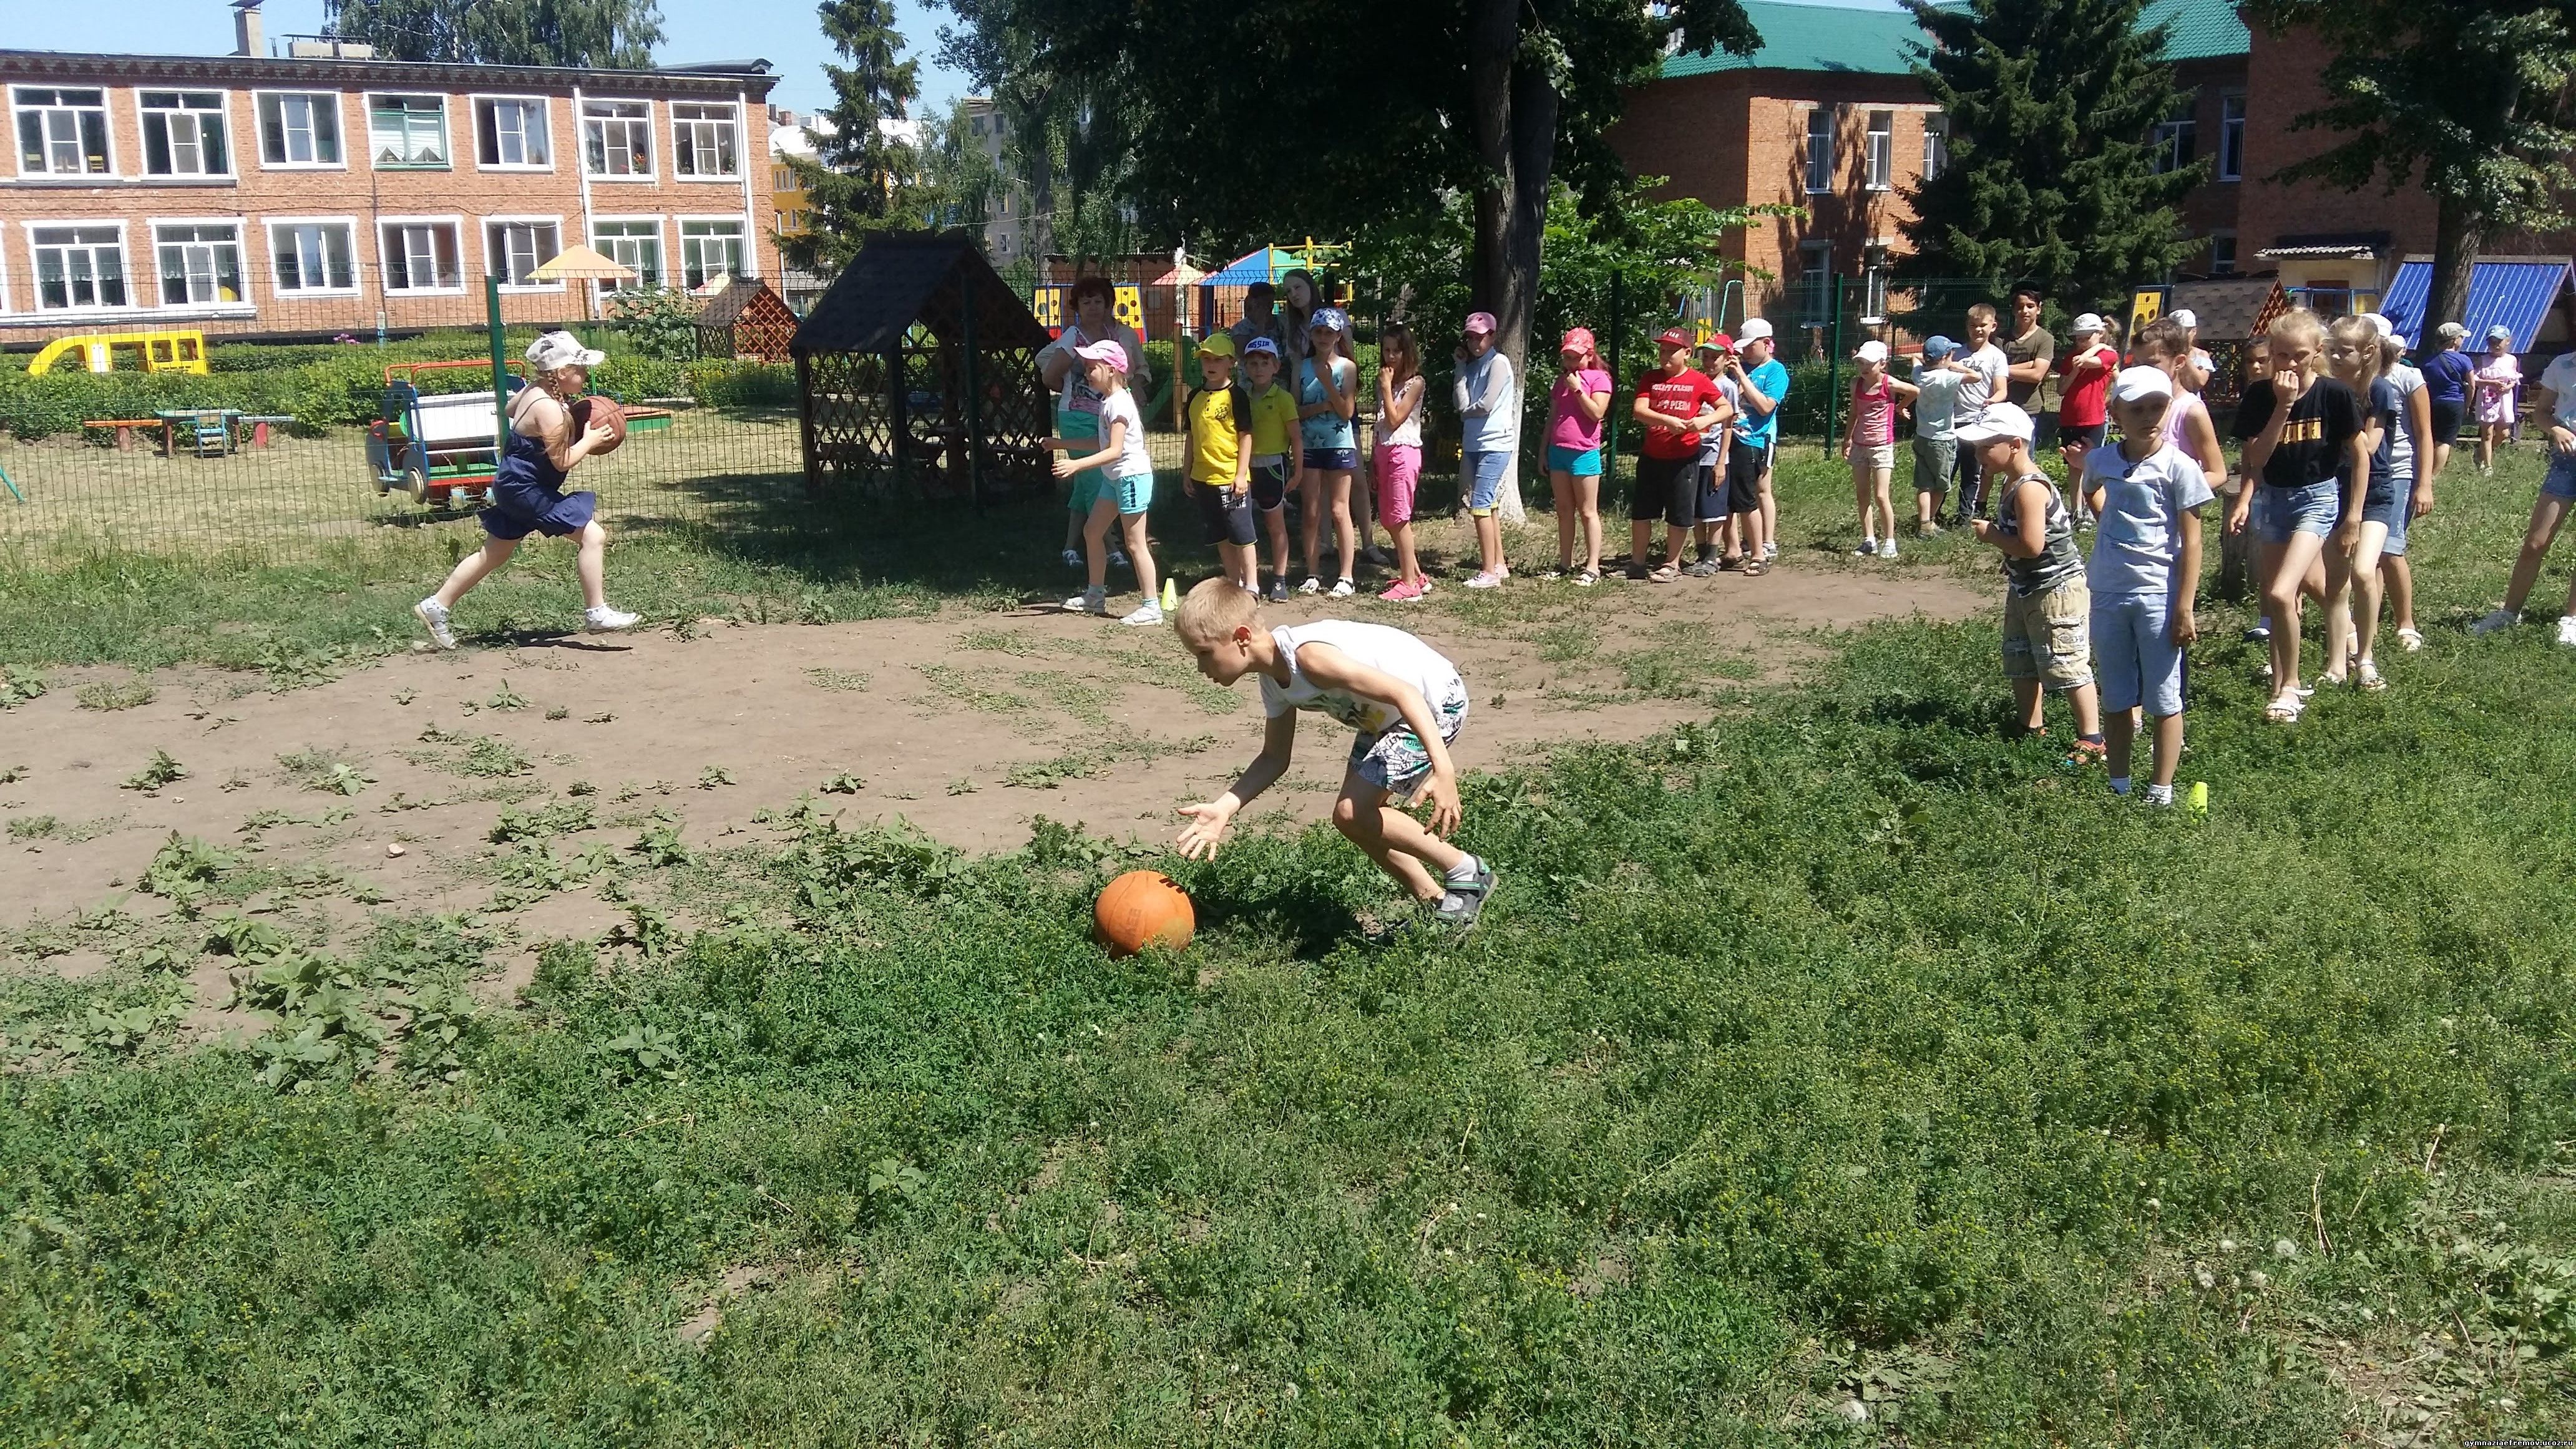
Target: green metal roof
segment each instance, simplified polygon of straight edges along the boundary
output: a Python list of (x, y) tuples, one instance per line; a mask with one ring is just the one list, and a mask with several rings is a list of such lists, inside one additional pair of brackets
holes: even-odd
[[(1906, 10), (1874, 6), (1795, 3), (1791, 0), (1743, 0), (1743, 5), (1763, 43), (1751, 56), (1736, 56), (1720, 50), (1704, 55), (1681, 53), (1666, 57), (1659, 72), (1663, 79), (1675, 79), (1728, 71), (1761, 69), (1894, 75), (1910, 74), (1923, 36)], [(2230, 0), (2150, 0), (2141, 15), (2142, 25), (2171, 24), (2168, 59), (2178, 61), (2246, 54), (2250, 37)]]

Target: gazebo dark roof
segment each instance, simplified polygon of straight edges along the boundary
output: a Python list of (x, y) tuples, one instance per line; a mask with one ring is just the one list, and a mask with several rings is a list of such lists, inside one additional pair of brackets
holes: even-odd
[(1043, 348), (1051, 340), (1022, 301), (988, 263), (964, 233), (951, 231), (886, 233), (872, 237), (810, 311), (789, 346), (797, 357), (823, 353), (879, 353), (897, 345), (917, 321), (943, 337), (959, 341), (960, 298), (972, 295), (978, 348), (1020, 346)]
[(758, 295), (769, 290), (764, 282), (752, 278), (733, 276), (724, 287), (709, 298), (699, 314), (696, 325), (703, 327), (728, 327), (741, 320), (743, 313)]
[(2276, 285), (2272, 277), (2255, 278), (2218, 278), (2173, 284), (2167, 310), (2185, 308), (2194, 310), (2204, 347), (2214, 341), (2234, 341), (2251, 337), (2264, 319), (2263, 313)]

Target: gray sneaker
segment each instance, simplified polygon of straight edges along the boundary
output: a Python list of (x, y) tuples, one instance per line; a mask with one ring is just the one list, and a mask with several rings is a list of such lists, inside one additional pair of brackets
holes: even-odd
[(459, 646), (450, 626), (450, 610), (433, 596), (416, 603), (413, 612), (426, 629), (436, 647), (442, 650), (454, 650)]
[(1444, 895), (1433, 912), (1437, 920), (1450, 929), (1464, 931), (1474, 926), (1497, 879), (1489, 864), (1478, 858), (1476, 875), (1467, 882), (1443, 881)]

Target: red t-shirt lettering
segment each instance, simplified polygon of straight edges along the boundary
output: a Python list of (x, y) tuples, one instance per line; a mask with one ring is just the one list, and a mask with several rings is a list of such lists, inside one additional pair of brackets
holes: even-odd
[[(1695, 369), (1686, 368), (1668, 376), (1660, 370), (1649, 370), (1640, 377), (1638, 386), (1653, 411), (1673, 416), (1696, 417), (1705, 405), (1725, 396), (1712, 379)], [(1648, 427), (1641, 448), (1643, 455), (1661, 460), (1697, 459), (1701, 451), (1702, 435), (1698, 430), (1678, 431), (1661, 427)]]

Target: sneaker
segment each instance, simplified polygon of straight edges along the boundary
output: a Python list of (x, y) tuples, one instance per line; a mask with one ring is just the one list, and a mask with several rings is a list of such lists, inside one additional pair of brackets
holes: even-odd
[(1543, 570), (1537, 577), (1542, 581), (1556, 581), (1566, 577), (1568, 570), (1564, 565)]
[(1500, 587), (1503, 581), (1502, 576), (1494, 573), (1480, 571), (1465, 581), (1465, 587), (1472, 589), (1492, 589)]
[(2396, 636), (2407, 652), (2420, 652), (2425, 646), (2424, 636), (2417, 630), (2411, 627), (2398, 629)]
[(1917, 524), (1916, 531), (1918, 538), (1929, 538), (1937, 536), (1944, 532), (1943, 528), (1936, 522), (1924, 521)]
[(1382, 547), (1372, 544), (1362, 551), (1361, 556), (1368, 564), (1381, 569), (1394, 567), (1394, 559)]
[(1148, 600), (1137, 609), (1122, 617), (1119, 621), (1125, 625), (1143, 627), (1161, 625), (1165, 620), (1165, 616), (1158, 603)]
[(1763, 547), (1763, 561), (1767, 563), (1778, 560), (1779, 555), (1779, 547), (1776, 541), (1767, 541)]
[(1872, 537), (1865, 536), (1859, 545), (1854, 551), (1854, 555), (1858, 557), (1876, 557), (1879, 551), (1877, 541)]
[(1356, 592), (1354, 581), (1348, 577), (1339, 578), (1327, 592), (1327, 597), (1338, 598), (1350, 597)]
[(1709, 578), (1717, 576), (1722, 571), (1717, 560), (1709, 557), (1700, 557), (1682, 570), (1685, 575), (1694, 578)]
[(1104, 616), (1108, 613), (1105, 601), (1105, 588), (1090, 588), (1080, 595), (1067, 599), (1063, 606), (1066, 612), (1078, 612)]
[(2252, 643), (2268, 643), (2271, 635), (2268, 625), (2259, 623), (2243, 631), (2242, 638), (2243, 642)]
[(1298, 588), (1297, 592), (1306, 595), (1312, 595), (1320, 593), (1323, 587), (1319, 578), (1310, 575)]
[(2512, 626), (2520, 620), (2516, 611), (2499, 608), (2473, 622), (2469, 627), (2470, 634), (2482, 637)]
[(1065, 566), (1071, 568), (1078, 568), (1083, 567), (1085, 560), (1080, 550), (1068, 548), (1062, 551), (1062, 560)]
[(1898, 556), (1896, 541), (1892, 537), (1881, 541), (1877, 556), (1883, 560), (1892, 560)]
[(1126, 567), (1130, 561), (1120, 548), (1113, 547), (1108, 550), (1107, 561), (1111, 567)]
[(584, 617), (584, 631), (591, 633), (610, 633), (630, 629), (640, 620), (638, 615), (603, 605), (597, 608), (586, 609)]
[(2557, 637), (2559, 643), (2564, 646), (2576, 647), (2576, 615), (2563, 616), (2558, 624)]
[(1578, 587), (1587, 588), (1595, 586), (1600, 580), (1601, 575), (1597, 570), (1585, 569), (1574, 576), (1573, 583)]
[(1424, 591), (1420, 585), (1411, 581), (1400, 580), (1377, 595), (1378, 600), (1389, 602), (1407, 602), (1418, 601), (1422, 596)]
[(1454, 930), (1463, 931), (1474, 926), (1495, 884), (1495, 874), (1487, 863), (1479, 859), (1474, 877), (1466, 882), (1442, 881), (1444, 893), (1433, 914), (1439, 923)]
[(1274, 576), (1266, 597), (1270, 603), (1284, 603), (1289, 597), (1289, 589), (1283, 576)]
[(414, 606), (413, 612), (428, 632), (434, 644), (441, 650), (455, 650), (459, 645), (450, 628), (450, 610), (432, 597), (423, 599)]

